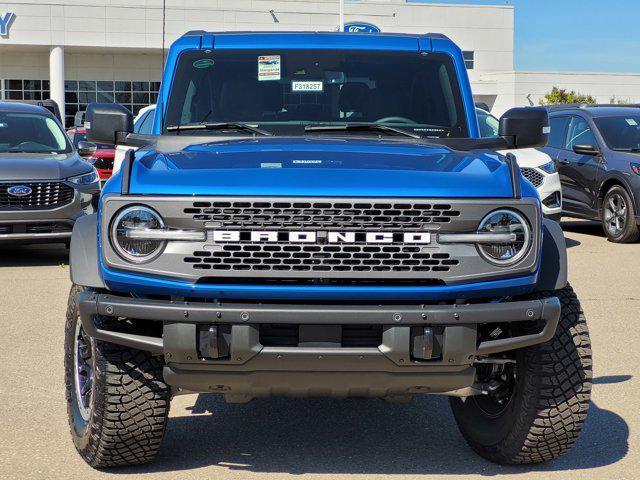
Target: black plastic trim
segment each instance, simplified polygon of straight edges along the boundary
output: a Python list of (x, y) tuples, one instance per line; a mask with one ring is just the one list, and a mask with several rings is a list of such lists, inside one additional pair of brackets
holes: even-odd
[(125, 151), (125, 155), (122, 166), (121, 185), (121, 195), (128, 195), (130, 188), (130, 179), (133, 162), (135, 158), (135, 153), (133, 149), (129, 149)]
[(506, 157), (509, 167), (511, 176), (511, 180), (513, 187), (513, 196), (516, 200), (522, 198), (521, 189), (520, 177), (521, 177), (520, 169), (518, 165), (516, 157), (513, 153), (507, 153)]
[(91, 214), (79, 218), (74, 224), (71, 239), (69, 262), (70, 268), (70, 276), (72, 283), (86, 287), (101, 289), (106, 288), (104, 283), (100, 275), (98, 250), (97, 233), (97, 214)]
[(536, 291), (550, 291), (559, 290), (565, 287), (568, 282), (568, 272), (567, 249), (564, 234), (560, 225), (551, 219), (543, 218), (542, 239), (541, 266), (536, 287)]
[(560, 315), (560, 303), (557, 297), (513, 302), (459, 305), (373, 306), (223, 304), (198, 302), (181, 302), (141, 299), (88, 292), (78, 292), (78, 300), (81, 319), (87, 333), (95, 338), (151, 351), (155, 353), (162, 353), (164, 347), (162, 338), (142, 336), (96, 329), (93, 319), (94, 315), (100, 315), (195, 325), (201, 323), (253, 325), (262, 323), (281, 324), (285, 323), (327, 325), (346, 323), (351, 324), (381, 324), (390, 326), (431, 325), (459, 326), (492, 323), (532, 321), (544, 321), (546, 326), (537, 334), (479, 343), (477, 355), (484, 355), (528, 346), (547, 341), (555, 332)]

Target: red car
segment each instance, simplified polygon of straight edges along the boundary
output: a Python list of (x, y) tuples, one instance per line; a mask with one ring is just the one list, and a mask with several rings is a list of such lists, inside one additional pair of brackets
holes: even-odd
[(115, 154), (115, 146), (106, 144), (96, 144), (96, 148), (92, 153), (84, 152), (79, 145), (80, 142), (87, 142), (86, 137), (86, 129), (79, 127), (73, 127), (66, 132), (72, 141), (73, 145), (86, 160), (92, 163), (97, 170), (100, 178), (101, 187), (112, 174)]

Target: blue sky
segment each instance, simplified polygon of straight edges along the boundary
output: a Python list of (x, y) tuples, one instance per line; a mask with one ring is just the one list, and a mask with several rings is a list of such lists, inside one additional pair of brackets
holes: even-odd
[(517, 70), (554, 71), (623, 72), (640, 73), (640, 0), (420, 0), (410, 0), (431, 3), (480, 4), (514, 5), (516, 14), (515, 27), (515, 66)]

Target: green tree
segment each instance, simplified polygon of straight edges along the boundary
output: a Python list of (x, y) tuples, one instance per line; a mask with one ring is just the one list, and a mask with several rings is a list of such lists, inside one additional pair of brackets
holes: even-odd
[(589, 104), (595, 104), (596, 100), (593, 96), (581, 94), (574, 91), (573, 90), (569, 91), (565, 89), (557, 87), (553, 87), (550, 93), (545, 94), (544, 99), (540, 100), (540, 105), (546, 106), (551, 105), (580, 103)]

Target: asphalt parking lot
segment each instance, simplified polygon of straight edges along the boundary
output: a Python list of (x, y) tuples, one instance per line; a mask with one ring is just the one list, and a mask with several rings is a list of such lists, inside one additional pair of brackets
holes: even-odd
[(66, 251), (60, 247), (33, 246), (0, 250), (0, 478), (6, 479), (193, 478), (239, 479), (300, 477), (309, 478), (452, 478), (505, 477), (559, 479), (637, 479), (640, 462), (640, 348), (640, 329), (636, 328), (640, 318), (640, 245), (617, 245), (606, 242), (597, 223), (573, 221), (564, 223), (569, 250), (571, 282), (579, 294), (589, 322), (594, 354), (595, 376), (591, 410), (585, 429), (575, 448), (561, 460), (537, 467), (506, 468), (493, 465), (477, 457), (466, 445), (455, 426), (445, 397), (418, 397), (408, 405), (392, 405), (379, 400), (273, 399), (257, 400), (245, 405), (227, 405), (215, 396), (185, 396), (174, 399), (165, 443), (155, 464), (110, 473), (91, 471), (75, 452), (68, 434), (63, 387), (63, 326), (69, 283)]

